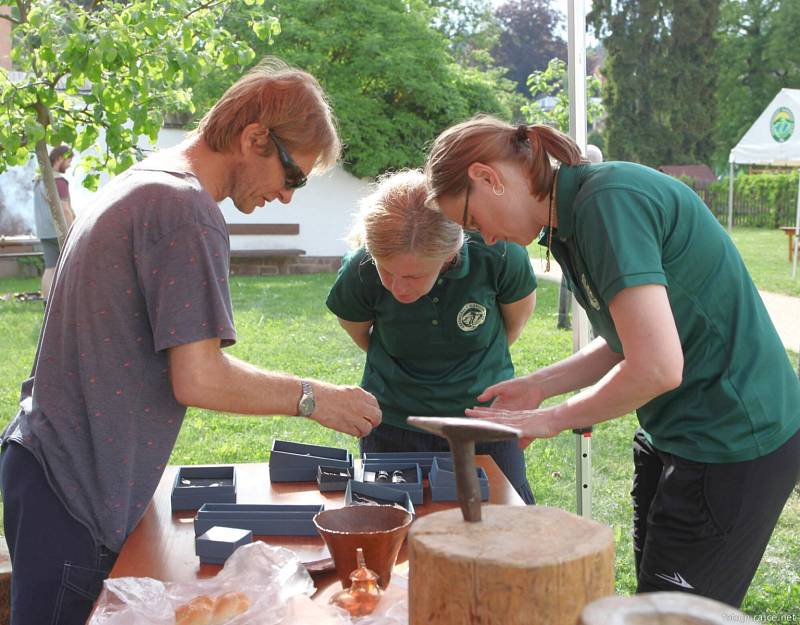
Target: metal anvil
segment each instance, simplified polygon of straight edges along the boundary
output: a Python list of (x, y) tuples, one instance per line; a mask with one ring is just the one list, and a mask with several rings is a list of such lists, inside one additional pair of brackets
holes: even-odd
[(470, 522), (479, 522), (481, 518), (481, 499), (475, 461), (475, 443), (505, 440), (519, 438), (520, 433), (517, 429), (480, 419), (452, 417), (427, 417), (409, 416), (407, 422), (411, 425), (446, 438), (449, 442), (453, 458), (457, 494), (464, 520)]

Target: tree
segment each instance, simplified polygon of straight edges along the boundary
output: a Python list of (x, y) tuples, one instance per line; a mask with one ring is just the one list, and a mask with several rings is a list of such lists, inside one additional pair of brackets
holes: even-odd
[(556, 33), (562, 21), (562, 15), (551, 7), (551, 0), (509, 0), (494, 12), (500, 27), (500, 38), (492, 53), (498, 65), (508, 68), (508, 78), (514, 82), (519, 93), (528, 94), (527, 79), (532, 72), (545, 70), (551, 58), (567, 59), (567, 44)]
[(499, 26), (492, 13), (491, 2), (487, 0), (427, 0), (427, 4), (434, 10), (432, 24), (435, 29), (442, 33), (448, 42), (451, 53), (460, 64), (493, 67), (495, 63), (490, 51), (496, 44), (499, 37)]
[[(528, 86), (533, 100), (522, 107), (522, 111), (528, 123), (548, 124), (565, 133), (569, 133), (569, 100), (567, 66), (566, 62), (560, 59), (551, 59), (546, 70), (533, 72), (528, 79)], [(587, 122), (590, 127), (604, 115), (603, 105), (599, 101), (601, 90), (600, 80), (594, 75), (588, 75), (586, 79), (587, 113)], [(537, 100), (548, 96), (555, 98), (555, 105), (546, 110)]]
[(797, 38), (800, 31), (800, 5), (794, 0), (725, 0), (722, 5), (719, 24), (717, 58), (719, 69), (719, 81), (716, 95), (717, 119), (714, 132), (715, 144), (714, 162), (720, 167), (726, 163), (730, 151), (781, 88), (800, 88), (800, 49), (797, 45)]
[(715, 107), (711, 94), (715, 93), (717, 69), (714, 59), (715, 39), (719, 0), (595, 0), (589, 18), (606, 49), (604, 102), (608, 115), (606, 123), (606, 148), (610, 158), (638, 161), (649, 165), (708, 162), (713, 151), (712, 130), (715, 117)]
[[(120, 173), (135, 161), (138, 136), (145, 135), (155, 142), (165, 111), (192, 108), (191, 88), (214, 68), (235, 68), (237, 72), (252, 63), (255, 55), (250, 46), (219, 26), (226, 10), (239, 3), (227, 0), (143, 0), (70, 3), (53, 0), (17, 0), (14, 13), (0, 17), (11, 22), (14, 30), (12, 61), (25, 77), (14, 82), (8, 72), (0, 69), (0, 170), (26, 163), (33, 152), (39, 164), (59, 238), (63, 242), (65, 228), (46, 146), (64, 143), (79, 151), (90, 149), (104, 130), (106, 149), (103, 154), (81, 158), (89, 175), (83, 180), (87, 188), (96, 187), (100, 172)], [(248, 26), (257, 38), (268, 39), (277, 32), (277, 21), (260, 10), (263, 0), (245, 0), (246, 10), (237, 6), (240, 15), (246, 15)]]
[[(420, 166), (423, 162), (426, 147), (445, 127), (481, 111), (509, 118), (511, 107), (506, 103), (513, 91), (495, 72), (459, 65), (451, 55), (447, 39), (430, 26), (435, 15), (425, 0), (383, 0), (377, 3), (358, 0), (294, 0), (280, 5), (278, 16), (282, 29), (272, 48), (275, 54), (305, 69), (318, 78), (332, 102), (345, 146), (344, 167), (356, 176), (371, 177), (391, 169)], [(225, 25), (256, 47), (251, 35), (239, 27), (235, 11), (226, 16)], [(209, 89), (226, 82), (220, 75), (211, 75), (205, 83)]]

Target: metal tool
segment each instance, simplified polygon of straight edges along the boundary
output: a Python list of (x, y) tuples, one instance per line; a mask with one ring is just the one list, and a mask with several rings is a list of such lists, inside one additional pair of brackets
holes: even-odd
[(520, 433), (517, 429), (480, 419), (451, 417), (422, 417), (412, 416), (407, 419), (409, 424), (448, 439), (453, 459), (457, 495), (464, 519), (469, 522), (479, 522), (481, 518), (481, 497), (475, 462), (475, 443), (519, 438)]

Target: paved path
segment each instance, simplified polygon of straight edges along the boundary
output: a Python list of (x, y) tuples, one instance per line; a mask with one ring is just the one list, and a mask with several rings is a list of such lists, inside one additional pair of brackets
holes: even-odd
[[(796, 352), (800, 352), (800, 297), (795, 297), (763, 291), (759, 291), (774, 324), (785, 347)], [(543, 259), (531, 258), (532, 263), (537, 279), (561, 282), (561, 269), (556, 261), (551, 261), (551, 269), (549, 273), (544, 272), (545, 263)]]

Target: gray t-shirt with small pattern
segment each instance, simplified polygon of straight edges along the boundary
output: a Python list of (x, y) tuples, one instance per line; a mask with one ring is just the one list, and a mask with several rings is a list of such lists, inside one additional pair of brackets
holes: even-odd
[(225, 347), (236, 341), (228, 282), (230, 245), (226, 226), (219, 207), (193, 174), (134, 168), (112, 180), (99, 194), (94, 205), (83, 212), (68, 237), (50, 298), (31, 378), (22, 384), (21, 409), (3, 435), (30, 450), (43, 466), (53, 488), (72, 515), (86, 526), (97, 542), (117, 552), (145, 512), (168, 461), (186, 410), (175, 398), (168, 378), (168, 348), (218, 336)]

